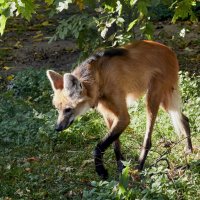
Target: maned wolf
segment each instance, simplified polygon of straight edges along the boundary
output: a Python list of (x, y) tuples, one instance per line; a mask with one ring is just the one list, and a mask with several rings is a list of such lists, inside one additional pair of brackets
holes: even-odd
[(109, 176), (103, 164), (103, 155), (108, 146), (113, 145), (118, 167), (120, 171), (124, 168), (122, 162), (123, 158), (120, 149), (119, 135), (125, 130), (129, 123), (130, 119), (127, 108), (131, 101), (134, 101), (146, 93), (147, 120), (146, 125), (146, 131), (137, 169), (142, 169), (147, 155), (151, 147), (151, 137), (153, 128), (158, 111), (160, 105), (169, 113), (176, 131), (179, 135), (183, 135), (186, 139), (186, 150), (192, 153), (192, 146), (188, 119), (181, 111), (181, 100), (178, 88), (178, 75), (179, 65), (175, 53), (166, 46), (157, 42), (149, 41), (140, 41), (128, 44), (122, 47), (99, 52), (91, 56), (77, 67), (72, 73), (65, 73), (63, 76), (51, 70), (47, 70), (47, 75), (51, 83), (54, 92), (53, 103), (59, 114), (56, 127), (56, 131), (61, 131), (71, 125), (77, 116), (84, 113), (90, 108), (96, 108), (102, 114), (106, 124), (109, 129), (109, 133), (97, 144), (94, 153), (96, 171), (104, 180)]

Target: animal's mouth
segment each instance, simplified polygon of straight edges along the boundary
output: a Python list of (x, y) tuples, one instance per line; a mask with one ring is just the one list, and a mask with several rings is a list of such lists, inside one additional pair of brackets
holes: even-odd
[(74, 120), (70, 121), (70, 122), (67, 127), (71, 126), (71, 124), (75, 121)]
[(71, 125), (74, 121), (75, 120), (71, 120), (67, 125), (63, 126), (59, 125), (58, 127), (57, 125), (55, 130), (59, 132), (64, 130), (70, 127)]
[(68, 124), (63, 128), (63, 130), (69, 128), (72, 124), (74, 122), (74, 118), (73, 120), (70, 120)]

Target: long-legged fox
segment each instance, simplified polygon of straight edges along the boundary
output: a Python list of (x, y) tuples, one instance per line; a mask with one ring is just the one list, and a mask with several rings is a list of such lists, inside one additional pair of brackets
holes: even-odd
[(179, 65), (175, 53), (166, 46), (157, 42), (149, 41), (140, 41), (126, 45), (122, 47), (103, 51), (95, 54), (90, 57), (82, 63), (71, 73), (65, 73), (63, 76), (51, 70), (47, 70), (47, 75), (51, 83), (54, 92), (53, 103), (59, 114), (56, 126), (56, 131), (61, 131), (70, 126), (77, 116), (84, 113), (90, 108), (96, 108), (102, 114), (106, 124), (109, 129), (108, 133), (97, 145), (94, 152), (94, 156), (96, 171), (103, 179), (107, 178), (108, 174), (103, 164), (103, 154), (108, 147), (113, 144), (117, 162), (118, 168), (121, 171), (123, 167), (122, 161), (123, 157), (120, 150), (120, 144), (119, 137), (129, 124), (130, 120), (127, 107), (130, 101), (134, 101), (146, 93), (147, 120), (146, 118), (146, 131), (139, 159), (138, 169), (142, 170), (146, 158), (151, 146), (151, 139), (153, 128), (160, 104), (168, 113), (172, 120), (175, 130), (179, 135), (183, 135), (186, 139), (186, 147), (187, 151), (192, 152), (192, 146), (188, 119), (181, 111), (181, 100), (178, 88), (178, 75)]

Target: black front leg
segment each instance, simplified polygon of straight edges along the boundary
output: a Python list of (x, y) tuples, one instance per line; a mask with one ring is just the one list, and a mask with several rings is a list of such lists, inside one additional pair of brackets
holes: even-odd
[(103, 157), (103, 153), (104, 153), (101, 149), (100, 144), (98, 144), (95, 149), (94, 153), (95, 167), (97, 174), (104, 180), (106, 180), (108, 177), (108, 173), (103, 164), (103, 160), (102, 162)]
[[(95, 163), (96, 171), (100, 177), (104, 180), (106, 180), (108, 177), (108, 172), (105, 168), (102, 161), (104, 152), (106, 150), (102, 151), (103, 144), (98, 144), (94, 151)], [(114, 141), (113, 145), (117, 163), (118, 170), (121, 174), (124, 167), (124, 166), (122, 162), (124, 159), (121, 153), (119, 139), (118, 139)], [(112, 143), (111, 141), (110, 143)]]
[[(129, 123), (129, 118), (127, 118), (127, 120), (122, 119), (124, 120), (118, 121), (118, 122), (111, 132), (97, 145), (95, 149), (94, 154), (95, 165), (96, 171), (101, 178), (106, 179), (108, 178), (108, 173), (103, 164), (103, 155), (105, 151), (114, 141), (118, 140), (119, 137), (121, 133), (122, 133)], [(121, 154), (122, 153), (118, 152), (117, 155)]]
[(94, 158), (96, 171), (101, 178), (105, 180), (106, 179), (108, 178), (108, 173), (103, 164), (103, 155), (106, 149), (118, 138), (121, 133), (112, 132), (102, 140), (96, 147), (94, 153)]

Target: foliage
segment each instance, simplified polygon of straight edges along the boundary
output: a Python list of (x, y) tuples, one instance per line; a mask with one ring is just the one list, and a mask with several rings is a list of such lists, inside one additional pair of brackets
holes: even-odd
[(64, 19), (59, 22), (59, 26), (57, 27), (55, 35), (51, 38), (50, 42), (59, 38), (64, 40), (66, 36), (70, 38), (75, 38), (79, 48), (83, 50), (83, 52), (87, 53), (87, 52), (91, 47), (91, 43), (92, 45), (92, 49), (96, 49), (100, 44), (100, 38), (98, 37), (98, 33), (95, 27), (95, 19), (87, 14), (88, 13), (78, 14), (70, 16), (68, 19)]
[[(5, 136), (5, 142), (13, 142), (17, 139), (17, 143), (21, 145), (22, 141), (26, 144), (35, 141), (32, 139), (40, 136), (35, 133), (42, 132), (48, 122), (47, 119), (51, 119), (55, 113), (53, 110), (48, 111), (45, 116), (41, 111), (47, 111), (47, 107), (50, 103), (50, 98), (49, 100), (50, 92), (48, 89), (49, 84), (46, 79), (45, 75), (41, 76), (42, 71), (44, 75), (44, 70), (40, 70), (36, 71), (32, 69), (29, 69), (24, 71), (17, 74), (14, 80), (9, 83), (8, 87), (8, 91), (2, 96), (1, 94), (0, 102), (1, 106), (0, 111), (0, 116), (1, 132), (2, 136)], [(42, 107), (38, 106), (36, 108), (36, 104), (40, 105), (41, 101), (43, 103)], [(20, 127), (19, 124), (24, 124)], [(9, 136), (8, 131), (10, 134)]]
[(103, 200), (107, 199), (112, 200), (116, 199), (116, 195), (115, 194), (114, 189), (117, 185), (117, 182), (115, 181), (109, 181), (111, 182), (106, 181), (102, 181), (98, 182), (94, 181), (90, 183), (92, 184), (90, 185), (94, 188), (93, 189), (89, 191), (85, 190), (83, 192), (83, 199), (86, 200), (90, 200), (94, 199)]
[(18, 16), (20, 13), (25, 19), (30, 20), (31, 18), (33, 13), (35, 13), (36, 7), (37, 7), (34, 1), (35, 0), (17, 0), (19, 1), (13, 0), (0, 0), (0, 31), (1, 35), (3, 34), (5, 27), (7, 19), (10, 17)]
[(190, 115), (190, 120), (192, 128), (194, 131), (194, 133), (198, 133), (200, 132), (200, 128), (198, 124), (200, 121), (200, 111), (199, 107), (200, 103), (200, 90), (199, 92), (200, 84), (200, 76), (198, 75), (192, 74), (194, 75), (189, 76), (189, 73), (186, 72), (185, 74), (181, 73), (180, 72), (180, 76), (181, 90), (183, 101), (187, 106), (185, 108), (185, 112)]
[[(178, 179), (178, 175), (176, 176), (172, 175), (170, 170), (163, 167), (164, 166), (157, 167), (147, 170), (144, 171), (144, 175), (146, 179), (146, 187), (142, 192), (144, 200), (145, 199), (180, 199), (180, 198), (185, 199), (191, 199), (192, 197), (195, 199), (199, 199), (194, 197), (198, 194), (198, 191), (196, 191), (196, 187), (193, 185), (199, 185), (199, 181), (197, 177), (196, 177), (199, 172), (199, 170), (197, 170), (197, 165), (194, 166), (191, 166), (191, 169), (187, 171), (181, 176)], [(193, 173), (191, 173), (191, 170), (193, 170)]]
[[(165, 16), (171, 16), (173, 24), (179, 19), (189, 19), (193, 22), (198, 21), (193, 8), (197, 7), (197, 2), (193, 0), (180, 0), (176, 1), (168, 0), (163, 1), (157, 0), (133, 0), (129, 1), (125, 0), (98, 1), (84, 0), (45, 0), (47, 7), (50, 7), (50, 11), (51, 15), (57, 14), (61, 12), (65, 12), (69, 9), (78, 9), (78, 13), (66, 19), (62, 19), (59, 24), (54, 35), (51, 40), (59, 38), (63, 39), (67, 37), (71, 37), (75, 38), (79, 47), (85, 54), (89, 53), (100, 46), (114, 46), (125, 43), (135, 38), (136, 36), (142, 38), (152, 39), (154, 28), (152, 19), (156, 16), (163, 12), (163, 7), (165, 10)], [(30, 0), (26, 1), (22, 0), (18, 1), (12, 0), (1, 0), (0, 11), (1, 16), (0, 19), (0, 31), (3, 35), (7, 19), (14, 16), (20, 15), (30, 21), (31, 15), (37, 11), (38, 5), (34, 0)], [(139, 27), (140, 33), (134, 30)], [(155, 13), (157, 9), (158, 13)]]
[[(196, 147), (193, 155), (185, 155), (183, 152), (184, 142), (180, 142), (176, 144), (178, 140), (171, 126), (168, 117), (164, 112), (160, 111), (155, 128), (152, 149), (148, 157), (145, 170), (141, 173), (133, 170), (135, 163), (135, 158), (139, 153), (143, 137), (145, 122), (144, 100), (137, 102), (130, 110), (131, 118), (131, 124), (121, 138), (123, 144), (122, 148), (127, 160), (131, 161), (123, 164), (127, 165), (119, 179), (115, 172), (116, 168), (112, 149), (107, 150), (105, 156), (105, 162), (106, 166), (109, 170), (111, 177), (108, 181), (100, 181), (95, 173), (93, 163), (93, 149), (99, 139), (103, 137), (105, 130), (102, 118), (95, 112), (90, 112), (80, 118), (68, 129), (58, 134), (54, 132), (54, 123), (56, 119), (56, 112), (51, 105), (51, 90), (49, 82), (46, 77), (45, 70), (38, 70), (28, 69), (16, 74), (13, 79), (2, 91), (0, 95), (0, 189), (0, 199), (7, 199), (112, 199), (198, 199), (199, 195), (198, 187), (200, 183), (199, 174), (199, 162), (198, 157), (199, 151)], [(200, 120), (199, 105), (199, 89), (200, 79), (183, 71), (180, 75), (180, 82), (184, 105), (184, 111), (190, 120), (192, 132), (193, 145), (199, 147), (199, 126)], [(168, 160), (170, 166), (169, 170), (165, 160)], [(168, 147), (164, 146), (168, 143)]]
[[(153, 17), (155, 20), (155, 15), (157, 16), (159, 12), (162, 12), (162, 10), (155, 14), (155, 9), (160, 6), (164, 6), (167, 11), (165, 11), (167, 16), (173, 17), (171, 22), (175, 23), (179, 19), (188, 19), (188, 16), (191, 21), (198, 21), (192, 8), (196, 6), (196, 2), (191, 0), (176, 1), (176, 2), (170, 0), (164, 1), (156, 0), (128, 1), (124, 0), (101, 1), (95, 5), (89, 1), (76, 1), (76, 2), (81, 2), (81, 11), (84, 7), (93, 10), (92, 16), (87, 16), (88, 20), (92, 20), (86, 26), (84, 20), (80, 19), (78, 25), (82, 28), (76, 27), (77, 24), (75, 18), (65, 21), (65, 26), (64, 30), (62, 22), (58, 27), (56, 32), (53, 38), (59, 37), (62, 39), (65, 37), (74, 36), (80, 48), (83, 52), (87, 52), (91, 53), (93, 51), (99, 46), (115, 46), (123, 44), (129, 42), (137, 37), (151, 39), (153, 38), (154, 27), (152, 21)], [(86, 8), (82, 13), (83, 16), (88, 12)], [(140, 32), (139, 33), (135, 30), (139, 28)], [(77, 28), (75, 28), (71, 31), (72, 26)], [(82, 45), (84, 40), (86, 45)], [(93, 37), (90, 36), (93, 34)], [(96, 40), (95, 42), (94, 37)]]
[(124, 200), (141, 199), (192, 199), (190, 198), (198, 199), (198, 195), (199, 193), (197, 187), (200, 183), (198, 176), (199, 171), (198, 167), (198, 163), (194, 163), (196, 164), (191, 167), (191, 169), (187, 171), (180, 176), (172, 174), (172, 170), (166, 168), (162, 166), (150, 168), (141, 173), (141, 179), (139, 182), (135, 182), (135, 180), (130, 181), (129, 178), (131, 178), (131, 172), (129, 166), (127, 165), (122, 174), (118, 184), (116, 181), (107, 182), (105, 181), (95, 182), (94, 181), (90, 184), (94, 187), (92, 190), (83, 190), (83, 199), (97, 199), (101, 200), (106, 199), (126, 199)]
[(175, 6), (175, 13), (172, 19), (172, 22), (175, 23), (177, 19), (185, 19), (189, 17), (190, 17), (191, 22), (192, 21), (196, 21), (197, 19), (192, 9), (193, 6), (196, 6), (196, 1), (192, 0), (185, 0), (181, 1), (178, 1), (176, 5), (172, 4), (171, 7)]
[[(49, 87), (49, 83), (46, 78), (45, 74), (45, 70), (40, 69), (36, 70), (32, 68), (28, 69), (27, 69), (21, 72), (18, 72), (14, 80), (10, 82), (10, 86), (16, 97), (26, 99), (30, 102), (38, 103), (39, 104), (40, 102), (45, 103), (50, 104), (50, 100), (49, 97), (51, 93), (50, 94)], [(43, 76), (40, 75), (42, 74)]]
[[(195, 15), (192, 8), (196, 6), (195, 2), (188, 0), (184, 1), (180, 1), (174, 2), (169, 0), (167, 1), (152, 0), (138, 1), (115, 1), (104, 1), (99, 3), (95, 5), (90, 2), (86, 1), (81, 1), (81, 18), (79, 14), (75, 15), (66, 20), (62, 20), (59, 26), (58, 26), (55, 34), (52, 38), (52, 40), (59, 38), (63, 39), (66, 37), (74, 37), (76, 40), (79, 47), (85, 55), (94, 51), (97, 47), (110, 46), (115, 46), (123, 44), (129, 42), (137, 37), (151, 39), (153, 38), (154, 27), (152, 21), (158, 15), (163, 12), (164, 7), (166, 12), (159, 17), (165, 18), (164, 16), (173, 17), (174, 24), (178, 18), (186, 18), (190, 17), (190, 21), (196, 21)], [(89, 9), (94, 10), (89, 16), (88, 13)], [(82, 10), (84, 8), (83, 4), (88, 9)], [(179, 11), (180, 8), (184, 14)], [(140, 32), (135, 30), (139, 28)], [(86, 23), (86, 18), (89, 23)], [(187, 3), (187, 8), (185, 6)], [(162, 8), (161, 10), (158, 9)]]

